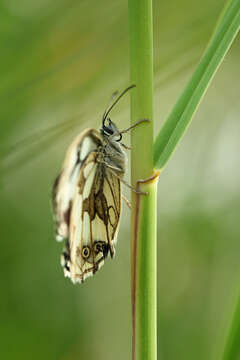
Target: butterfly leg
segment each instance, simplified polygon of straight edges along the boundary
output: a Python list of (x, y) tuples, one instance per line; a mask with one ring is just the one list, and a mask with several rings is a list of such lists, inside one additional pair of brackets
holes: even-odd
[(116, 173), (112, 171), (112, 172), (114, 175), (115, 176), (126, 186), (134, 192), (139, 195), (148, 195), (148, 193), (147, 192), (143, 192), (139, 190), (138, 190), (129, 184), (123, 179), (116, 174)]
[(137, 194), (142, 195), (148, 195), (148, 193), (147, 192), (143, 192), (139, 190), (138, 190), (126, 182), (122, 177), (117, 174), (117, 171), (119, 174), (120, 169), (109, 164), (103, 160), (96, 160), (100, 163), (104, 164), (114, 176), (115, 176), (124, 184), (134, 192)]
[[(134, 124), (128, 128), (121, 131), (119, 132), (122, 136), (122, 134), (127, 132), (135, 127), (140, 124), (144, 122), (149, 122), (152, 120), (146, 119), (142, 119), (138, 121)], [(131, 150), (131, 147), (128, 146), (121, 142), (120, 144), (127, 150)]]
[(131, 147), (128, 146), (122, 143), (120, 143), (123, 147), (123, 148), (127, 150), (131, 150)]
[(129, 208), (131, 211), (131, 204), (127, 198), (122, 194), (121, 195), (123, 200), (124, 200), (126, 204)]

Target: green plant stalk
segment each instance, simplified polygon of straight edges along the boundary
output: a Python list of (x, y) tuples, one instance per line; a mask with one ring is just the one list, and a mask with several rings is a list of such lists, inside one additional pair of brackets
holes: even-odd
[(166, 164), (175, 148), (182, 137), (205, 93), (214, 75), (225, 56), (240, 28), (240, 0), (230, 0), (227, 4), (222, 13), (214, 33), (204, 54), (192, 77), (175, 105), (160, 131), (156, 139), (154, 146), (154, 163), (157, 168), (162, 169)]
[(132, 359), (137, 360), (157, 360), (157, 308), (157, 270), (156, 227), (157, 215), (156, 211), (157, 201), (157, 175), (154, 181), (145, 184), (141, 184), (140, 189), (147, 192), (147, 196), (142, 195), (138, 196), (134, 204), (132, 216), (133, 223), (132, 232), (132, 294), (133, 316), (133, 332), (132, 355)]
[(129, 0), (129, 25), (130, 47), (130, 70), (131, 84), (136, 84), (136, 88), (131, 91), (131, 124), (134, 124), (141, 119), (148, 119), (152, 122), (139, 124), (131, 133), (131, 177), (132, 185), (137, 187), (142, 191), (147, 191), (148, 195), (136, 195), (132, 192), (132, 208), (131, 247), (132, 285), (132, 322), (133, 326), (132, 349), (132, 360), (156, 360), (157, 356), (156, 326), (157, 322), (156, 299), (156, 214), (157, 178), (146, 183), (138, 183), (138, 180), (149, 178), (154, 174), (153, 163), (153, 49), (152, 26), (152, 4), (151, 0)]

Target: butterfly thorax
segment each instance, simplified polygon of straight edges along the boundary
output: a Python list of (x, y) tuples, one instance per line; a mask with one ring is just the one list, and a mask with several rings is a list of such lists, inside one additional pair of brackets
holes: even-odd
[(102, 163), (110, 169), (114, 172), (116, 172), (118, 176), (123, 176), (126, 170), (127, 160), (126, 154), (125, 153), (122, 149), (121, 145), (110, 137), (103, 135), (102, 136), (102, 146), (99, 146), (98, 151), (98, 155), (97, 160)]

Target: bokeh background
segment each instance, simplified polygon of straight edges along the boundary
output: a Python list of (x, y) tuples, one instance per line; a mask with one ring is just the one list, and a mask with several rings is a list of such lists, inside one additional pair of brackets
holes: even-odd
[[(65, 151), (71, 140), (87, 126), (99, 128), (102, 114), (112, 93), (129, 85), (128, 14), (126, 0), (74, 0), (0, 0), (0, 104), (0, 200), (1, 241), (0, 262), (1, 291), (0, 302), (0, 359), (23, 360), (130, 359), (131, 349), (130, 263), (129, 210), (125, 207), (123, 212), (115, 261), (108, 260), (103, 268), (83, 285), (75, 286), (63, 277), (59, 261), (62, 245), (54, 241), (54, 227), (50, 203), (52, 183), (60, 168)], [(159, 183), (158, 232), (158, 331), (159, 359), (170, 360), (206, 359), (215, 360), (220, 359), (234, 304), (239, 293), (240, 257), (240, 174), (239, 157), (240, 69), (239, 65), (240, 43), (237, 38), (212, 83), (186, 135), (161, 176)], [(197, 64), (212, 32), (225, 1), (221, 0), (154, 0), (155, 115), (157, 132)], [(129, 124), (129, 98), (125, 97), (111, 116), (121, 129)]]

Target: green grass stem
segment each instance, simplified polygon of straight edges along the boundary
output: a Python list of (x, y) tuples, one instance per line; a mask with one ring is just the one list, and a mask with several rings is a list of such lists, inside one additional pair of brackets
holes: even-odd
[(156, 205), (157, 183), (156, 179), (145, 183), (138, 183), (138, 180), (149, 178), (154, 174), (153, 163), (153, 49), (152, 26), (152, 4), (151, 0), (129, 0), (129, 24), (130, 46), (130, 75), (132, 84), (136, 84), (136, 88), (131, 91), (131, 123), (133, 124), (142, 119), (150, 119), (151, 123), (144, 123), (135, 128), (131, 134), (132, 157), (131, 158), (131, 173), (132, 185), (137, 187), (143, 191), (147, 191), (149, 195), (138, 195), (132, 194), (132, 224), (131, 239), (132, 285), (133, 342), (132, 340), (132, 360), (156, 360), (157, 356), (157, 351), (156, 326), (157, 322), (156, 301)]
[[(225, 56), (240, 28), (240, 0), (229, 0), (222, 13), (205, 52), (198, 65), (193, 75), (160, 131), (153, 146), (153, 58), (152, 25), (152, 0), (129, 0), (130, 63), (131, 83), (137, 85), (131, 95), (131, 123), (133, 124), (143, 118), (150, 119), (150, 123), (142, 124), (132, 131), (131, 141), (132, 149), (132, 165), (131, 169), (132, 181), (142, 191), (148, 191), (148, 196), (132, 194), (132, 239), (131, 243), (132, 259), (132, 299), (133, 321), (133, 360), (156, 360), (157, 355), (156, 344), (156, 196), (157, 192), (156, 187), (158, 174), (154, 177), (154, 166), (161, 169), (165, 166), (170, 157), (191, 121), (213, 77)], [(233, 326), (230, 331), (225, 353), (234, 353), (239, 326), (239, 311), (233, 319)], [(139, 182), (139, 180), (153, 177), (151, 181)], [(225, 355), (224, 360), (235, 359), (235, 357)]]

